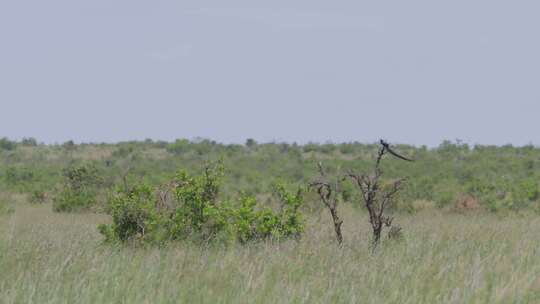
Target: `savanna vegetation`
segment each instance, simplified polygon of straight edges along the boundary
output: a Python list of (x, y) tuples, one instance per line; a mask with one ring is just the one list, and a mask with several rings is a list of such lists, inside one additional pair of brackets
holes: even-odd
[(30, 137), (17, 142), (4, 138), (0, 142), (0, 274), (0, 303), (50, 302), (105, 303), (181, 303), (185, 302), (230, 303), (285, 302), (322, 303), (536, 303), (540, 298), (540, 216), (540, 149), (533, 146), (470, 146), (463, 143), (446, 141), (435, 148), (396, 145), (394, 149), (416, 161), (407, 162), (386, 154), (379, 144), (343, 143), (307, 144), (267, 143), (262, 145), (251, 139), (243, 145), (226, 145), (207, 140), (147, 141), (110, 144), (76, 144), (72, 141), (57, 145), (45, 145)]

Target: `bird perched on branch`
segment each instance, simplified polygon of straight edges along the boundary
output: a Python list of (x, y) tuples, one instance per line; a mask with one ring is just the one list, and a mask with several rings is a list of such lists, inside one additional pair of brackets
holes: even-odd
[(381, 138), (380, 143), (388, 152), (396, 157), (406, 161), (414, 161), (411, 159), (407, 158), (403, 156), (402, 156), (391, 149), (389, 144), (383, 140)]

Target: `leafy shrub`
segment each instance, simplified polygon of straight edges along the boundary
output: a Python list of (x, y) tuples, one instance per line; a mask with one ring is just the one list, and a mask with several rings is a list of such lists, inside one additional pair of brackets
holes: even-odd
[(102, 179), (99, 175), (97, 168), (91, 165), (81, 165), (79, 166), (72, 166), (63, 170), (64, 181), (60, 191), (53, 199), (53, 209), (58, 212), (68, 212), (85, 210), (95, 206), (97, 202), (97, 196), (99, 187), (102, 183)]
[(99, 230), (106, 238), (109, 241), (117, 239), (121, 241), (126, 241), (136, 237), (143, 238), (147, 237), (147, 232), (151, 232), (151, 225), (157, 223), (158, 215), (155, 205), (153, 189), (147, 185), (142, 184), (134, 187), (127, 192), (123, 190), (118, 190), (109, 200), (109, 211), (113, 220), (113, 225), (100, 225)]
[(537, 181), (534, 179), (530, 178), (522, 181), (518, 184), (518, 189), (515, 191), (519, 192), (522, 199), (529, 201), (529, 202), (538, 200), (540, 197), (540, 192)]
[(235, 211), (235, 218), (237, 235), (240, 242), (244, 243), (253, 239), (266, 237), (272, 234), (274, 232), (270, 228), (277, 226), (279, 219), (275, 216), (271, 210), (266, 209), (256, 212), (255, 207), (257, 203), (256, 199), (252, 196), (245, 195), (241, 200), (240, 205)]
[(34, 138), (30, 137), (28, 138), (24, 138), (21, 140), (21, 144), (24, 146), (29, 146), (34, 147), (38, 145), (37, 140)]
[(211, 141), (207, 139), (204, 139), (199, 142), (195, 143), (192, 144), (193, 149), (197, 155), (201, 156), (203, 155), (207, 155), (213, 150), (216, 145), (216, 141)]
[(518, 210), (528, 208), (536, 208), (535, 203), (540, 197), (540, 191), (538, 187), (538, 184), (535, 179), (531, 178), (526, 179), (511, 183), (500, 183), (493, 187), (489, 188), (481, 193), (480, 200), (487, 206), (490, 211), (495, 212), (502, 210)]
[(224, 172), (223, 163), (219, 162), (214, 164), (210, 164), (205, 167), (203, 174), (196, 176), (192, 176), (185, 171), (180, 171), (176, 176), (174, 182), (175, 186), (173, 190), (176, 199), (174, 208), (173, 219), (175, 226), (173, 238), (180, 239), (186, 236), (196, 234), (204, 239), (212, 238), (215, 234), (215, 228), (213, 224), (220, 226), (223, 222), (217, 218), (221, 215), (220, 207), (216, 201)]
[(27, 193), (33, 190), (41, 180), (39, 177), (39, 172), (36, 172), (36, 169), (31, 169), (26, 167), (18, 166), (11, 166), (7, 167), (3, 173), (3, 181), (2, 185), (8, 189), (13, 192)]
[(21, 167), (10, 167), (6, 169), (5, 174), (5, 180), (6, 184), (13, 186), (24, 184), (30, 182), (34, 179), (35, 176), (33, 171), (27, 168)]
[(251, 149), (257, 146), (257, 144), (256, 140), (252, 139), (253, 138), (248, 138), (245, 143), (245, 146)]
[(92, 191), (80, 190), (76, 190), (68, 188), (64, 188), (53, 200), (53, 210), (57, 212), (70, 212), (79, 211), (87, 209), (96, 204), (96, 194)]
[(304, 222), (299, 209), (303, 202), (303, 190), (300, 188), (295, 192), (288, 191), (285, 183), (281, 182), (274, 186), (274, 194), (278, 197), (280, 204), (280, 212), (275, 212), (271, 209), (267, 207), (261, 209), (257, 209), (257, 200), (252, 196), (242, 196), (239, 208), (233, 209), (234, 225), (238, 240), (242, 243), (250, 241), (265, 239), (278, 239), (295, 237), (299, 237), (302, 233), (304, 229)]
[(7, 138), (3, 137), (5, 138), (0, 138), (0, 150), (3, 150), (10, 151), (15, 149), (17, 145), (16, 142), (12, 141)]
[(275, 185), (274, 189), (275, 195), (279, 198), (281, 205), (279, 216), (280, 216), (281, 220), (278, 237), (298, 237), (302, 233), (304, 228), (302, 215), (299, 209), (303, 203), (303, 188), (298, 188), (296, 192), (292, 192), (288, 191), (285, 182), (281, 182)]
[(434, 198), (433, 196), (435, 192), (434, 189), (434, 184), (433, 180), (424, 177), (420, 177), (408, 183), (408, 187), (404, 190), (402, 195), (404, 199), (411, 201), (420, 200), (433, 200)]
[(109, 198), (109, 211), (113, 219), (112, 225), (99, 225), (99, 230), (105, 237), (106, 241), (115, 242), (139, 241), (144, 243), (159, 244), (174, 240), (189, 240), (208, 242), (228, 242), (236, 240), (242, 243), (261, 239), (298, 237), (303, 231), (303, 221), (299, 209), (303, 201), (301, 189), (294, 193), (289, 192), (282, 183), (275, 186), (275, 193), (281, 204), (280, 212), (267, 208), (259, 208), (254, 196), (242, 195), (238, 203), (234, 204), (228, 201), (219, 201), (218, 196), (224, 169), (222, 163), (218, 162), (205, 167), (203, 174), (196, 176), (191, 175), (184, 171), (180, 171), (171, 183), (172, 188), (164, 193), (172, 193), (172, 200), (167, 200), (165, 194), (145, 184), (139, 184), (128, 190), (120, 188)]
[(180, 155), (184, 154), (188, 152), (191, 146), (189, 140), (185, 139), (178, 139), (173, 143), (169, 144), (166, 148), (167, 151), (171, 153), (176, 155)]

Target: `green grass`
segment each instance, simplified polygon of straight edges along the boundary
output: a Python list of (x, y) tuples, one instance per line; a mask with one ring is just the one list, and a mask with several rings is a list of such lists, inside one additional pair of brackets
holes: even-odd
[(482, 213), (463, 215), (428, 211), (412, 216), (398, 215), (396, 221), (404, 228), (405, 240), (395, 243), (385, 241), (378, 252), (372, 254), (368, 248), (370, 230), (365, 215), (352, 208), (343, 205), (345, 247), (337, 249), (328, 214), (312, 215), (304, 237), (299, 242), (269, 243), (223, 248), (178, 244), (165, 248), (112, 247), (102, 244), (95, 225), (109, 221), (107, 216), (91, 214), (59, 214), (51, 212), (51, 206), (18, 203), (13, 214), (0, 215), (0, 303), (491, 303), (539, 303), (540, 296), (540, 219), (531, 215), (506, 215), (502, 217)]

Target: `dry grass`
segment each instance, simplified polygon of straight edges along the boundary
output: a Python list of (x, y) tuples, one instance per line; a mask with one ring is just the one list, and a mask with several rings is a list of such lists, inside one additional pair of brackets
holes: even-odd
[(0, 303), (306, 303), (539, 303), (540, 294), (540, 219), (530, 216), (497, 218), (491, 215), (447, 215), (428, 211), (412, 216), (400, 216), (398, 223), (404, 227), (405, 239), (398, 243), (383, 243), (379, 252), (371, 254), (368, 246), (369, 228), (364, 215), (351, 208), (343, 208), (345, 245), (342, 249), (336, 247), (332, 228), (327, 213), (311, 218), (306, 236), (299, 243), (263, 244), (225, 248), (205, 248), (182, 244), (160, 249), (141, 249), (100, 245), (101, 238), (96, 230), (96, 224), (108, 221), (108, 217), (90, 214), (70, 215), (52, 213), (49, 206), (31, 206), (19, 203), (14, 214), (0, 216)]

